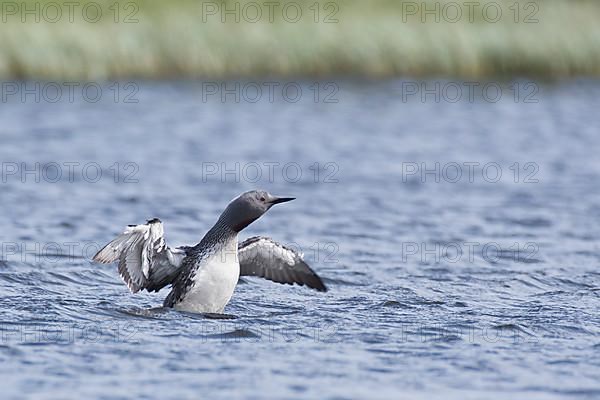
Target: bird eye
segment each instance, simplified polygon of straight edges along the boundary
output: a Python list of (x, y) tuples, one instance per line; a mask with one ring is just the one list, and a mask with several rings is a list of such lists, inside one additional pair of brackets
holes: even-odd
[(265, 201), (265, 197), (261, 197), (260, 200), (261, 201), (265, 202), (263, 201)]

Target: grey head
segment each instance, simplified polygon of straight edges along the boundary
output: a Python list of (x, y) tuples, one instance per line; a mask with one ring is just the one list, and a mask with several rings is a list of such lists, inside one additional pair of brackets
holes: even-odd
[(292, 197), (278, 197), (262, 190), (254, 190), (243, 193), (239, 196), (231, 201), (220, 217), (220, 221), (235, 232), (239, 232), (266, 213), (273, 205), (294, 200)]

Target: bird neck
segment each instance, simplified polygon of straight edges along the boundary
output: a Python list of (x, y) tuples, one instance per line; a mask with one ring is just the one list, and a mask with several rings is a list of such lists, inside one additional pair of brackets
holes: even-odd
[(234, 206), (230, 205), (224, 211), (221, 215), (215, 226), (219, 225), (223, 226), (237, 234), (249, 225), (260, 217), (251, 214), (240, 210), (235, 208)]
[(214, 225), (205, 235), (197, 246), (202, 249), (208, 248), (212, 248), (218, 245), (227, 244), (233, 240), (237, 241), (237, 236), (238, 232), (234, 231), (227, 223), (220, 218)]

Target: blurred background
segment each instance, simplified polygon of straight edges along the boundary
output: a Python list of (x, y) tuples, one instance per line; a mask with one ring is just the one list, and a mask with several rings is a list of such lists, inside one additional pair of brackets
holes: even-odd
[[(600, 1), (400, 1), (34, 1), (0, 1), (0, 369), (3, 398), (246, 398), (407, 398), (414, 399), (597, 398), (600, 394), (600, 249), (599, 134)], [(164, 222), (167, 244), (196, 244), (233, 196), (256, 187), (298, 198), (252, 224), (241, 236), (266, 235), (300, 251), (330, 289), (326, 294), (250, 278), (241, 280), (226, 312), (232, 319), (214, 319), (160, 308), (167, 292), (130, 294), (112, 265), (93, 265), (91, 256), (125, 227), (157, 216)]]
[(550, 0), (546, 1), (484, 0), (474, 2), (373, 0), (317, 1), (307, 0), (266, 2), (246, 1), (205, 1), (183, 0), (174, 4), (158, 1), (103, 2), (3, 1), (0, 31), (0, 76), (8, 78), (63, 79), (100, 79), (133, 78), (144, 79), (291, 76), (317, 76), (386, 78), (402, 76), (450, 76), (466, 78), (528, 76), (540, 78), (556, 78), (598, 75), (599, 48), (597, 41), (600, 34), (597, 20), (600, 4), (592, 0)]

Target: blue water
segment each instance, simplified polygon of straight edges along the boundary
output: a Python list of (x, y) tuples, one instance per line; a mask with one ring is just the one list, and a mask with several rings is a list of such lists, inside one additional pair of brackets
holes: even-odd
[[(266, 97), (206, 95), (209, 87), (200, 83), (136, 82), (133, 90), (120, 83), (118, 96), (106, 86), (97, 103), (76, 94), (73, 101), (10, 97), (0, 105), (1, 168), (0, 255), (0, 369), (3, 398), (408, 398), (413, 399), (600, 398), (600, 158), (599, 81), (542, 83), (530, 102), (511, 93), (494, 102), (480, 95), (454, 102), (447, 96), (408, 96), (406, 82), (340, 82), (301, 82), (302, 97), (294, 102), (277, 91), (272, 101)], [(250, 278), (242, 280), (226, 310), (228, 319), (215, 319), (160, 308), (167, 291), (131, 295), (118, 276), (114, 265), (96, 265), (89, 261), (94, 252), (130, 224), (161, 217), (169, 244), (196, 244), (232, 197), (254, 187), (297, 197), (297, 201), (276, 207), (241, 235), (267, 235), (300, 249), (331, 290), (327, 294)]]

